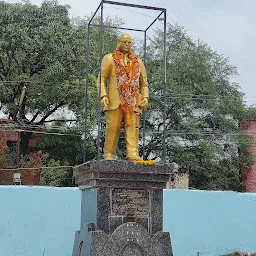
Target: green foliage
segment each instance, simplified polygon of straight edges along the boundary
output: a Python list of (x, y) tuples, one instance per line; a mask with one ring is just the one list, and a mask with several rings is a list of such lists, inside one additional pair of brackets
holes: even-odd
[[(228, 59), (211, 50), (208, 45), (199, 41), (195, 42), (187, 35), (183, 29), (177, 26), (168, 25), (167, 36), (167, 75), (166, 118), (167, 135), (166, 144), (167, 151), (166, 158), (168, 163), (178, 165), (180, 169), (188, 170), (190, 174), (190, 186), (199, 189), (229, 189), (240, 190), (239, 172), (241, 168), (248, 168), (251, 164), (253, 159), (248, 152), (249, 141), (242, 141), (242, 136), (239, 126), (240, 120), (247, 116), (248, 110), (243, 102), (243, 94), (239, 90), (238, 84), (231, 82), (231, 78), (237, 74), (236, 68), (230, 64)], [(163, 31), (157, 31), (148, 49), (150, 54), (147, 63), (148, 75), (151, 93), (151, 103), (146, 120), (148, 140), (146, 148), (146, 157), (162, 158), (162, 151), (163, 111), (164, 107), (163, 102), (164, 97), (163, 90), (163, 52), (160, 47), (163, 43)]]
[(46, 186), (55, 186), (59, 187), (66, 186), (72, 186), (72, 175), (73, 171), (72, 168), (69, 167), (65, 168), (59, 166), (61, 166), (60, 161), (57, 161), (53, 159), (49, 159), (47, 164), (47, 168), (43, 168), (41, 172), (40, 184)]
[[(28, 154), (31, 149), (28, 149), (28, 142), (34, 132), (63, 133), (64, 136), (44, 134), (38, 147), (33, 149), (33, 151), (41, 150), (45, 153), (49, 151), (50, 158), (61, 164), (65, 162), (70, 165), (81, 163), (83, 142), (82, 140), (84, 120), (85, 98), (86, 43), (87, 33), (86, 23), (88, 19), (83, 20), (78, 18), (71, 21), (68, 15), (68, 7), (59, 5), (57, 1), (44, 1), (41, 6), (33, 5), (27, 1), (17, 4), (13, 4), (0, 1), (0, 94), (0, 109), (22, 129), (25, 130), (21, 144), (21, 154)], [(92, 131), (96, 125), (97, 100), (96, 79), (99, 69), (99, 28), (91, 29), (91, 35), (89, 77), (89, 114), (88, 132)], [(107, 29), (104, 32), (104, 39), (107, 43), (104, 47), (104, 51), (108, 51), (116, 44), (117, 30)], [(89, 146), (88, 155), (89, 159), (94, 157), (95, 144), (89, 132)], [(72, 119), (72, 129), (67, 128), (68, 119)], [(111, 24), (112, 20), (107, 19), (106, 23)], [(25, 88), (25, 95), (22, 101), (22, 95)], [(58, 121), (58, 127), (52, 127)], [(60, 116), (60, 111), (64, 112)]]
[[(0, 20), (2, 27), (0, 35), (1, 42), (0, 47), (0, 62), (2, 66), (0, 73), (1, 80), (6, 81), (17, 81), (6, 86), (5, 99), (1, 100), (3, 109), (13, 120), (18, 121), (29, 122), (27, 116), (30, 115), (40, 117), (37, 123), (42, 124), (45, 120), (49, 116), (58, 109), (69, 104), (79, 104), (82, 100), (82, 92), (85, 86), (75, 87), (70, 90), (70, 85), (74, 81), (83, 79), (83, 71), (84, 65), (79, 54), (80, 54), (82, 45), (81, 40), (77, 34), (78, 31), (72, 28), (69, 20), (67, 8), (58, 4), (54, 1), (46, 1), (39, 7), (30, 3), (20, 4), (11, 4), (0, 2)], [(25, 84), (27, 86), (26, 97), (23, 103), (19, 108), (18, 104), (22, 88)], [(76, 46), (80, 45), (80, 49)]]
[[(3, 166), (3, 161), (5, 160), (4, 157), (4, 150), (1, 146), (0, 151), (0, 168), (4, 167)], [(1, 135), (0, 136), (0, 145), (2, 145), (3, 139)]]
[[(43, 152), (48, 154), (50, 158), (54, 158), (56, 161), (60, 161), (63, 166), (65, 162), (73, 166), (81, 163), (82, 162), (84, 142), (81, 136), (81, 131), (76, 127), (72, 127), (68, 128), (64, 126), (58, 126), (59, 135), (53, 136), (47, 133), (55, 132), (52, 130), (46, 129), (44, 133), (37, 144), (36, 148), (33, 150), (42, 150)], [(96, 150), (95, 147), (95, 142), (89, 135), (87, 142), (88, 147), (87, 158), (89, 160), (94, 159)], [(57, 122), (53, 125), (56, 126)]]
[[(232, 82), (233, 76), (237, 75), (237, 69), (229, 63), (228, 59), (210, 49), (208, 45), (200, 41), (194, 42), (181, 27), (168, 25), (167, 36), (167, 85), (166, 106), (164, 106), (163, 81), (163, 31), (157, 30), (148, 47), (147, 66), (150, 94), (150, 107), (146, 114), (146, 158), (162, 159), (163, 146), (163, 109), (166, 108), (166, 121), (167, 133), (166, 146), (167, 152), (166, 161), (190, 172), (190, 186), (199, 189), (240, 189), (239, 172), (241, 168), (249, 168), (253, 160), (248, 151), (251, 139), (240, 134), (239, 122), (245, 118), (255, 118), (256, 112), (254, 107), (247, 108), (243, 102), (243, 93), (240, 92), (238, 84)], [(87, 23), (88, 19), (74, 18), (70, 21), (67, 7), (60, 5), (55, 1), (46, 1), (39, 7), (26, 2), (19, 4), (6, 3), (2, 1), (0, 5), (0, 110), (4, 112), (23, 129), (31, 131), (24, 134), (29, 138), (35, 130), (50, 133), (60, 133), (64, 136), (43, 134), (35, 151), (40, 150), (48, 156), (45, 165), (52, 168), (44, 169), (42, 176), (42, 185), (66, 186), (72, 184), (72, 172), (70, 168), (61, 170), (57, 167), (65, 165), (73, 165), (81, 163), (83, 144), (82, 140), (85, 102), (85, 84)], [(100, 31), (98, 27), (91, 27), (89, 63), (88, 140), (88, 159), (94, 158), (96, 153), (95, 138), (97, 103), (96, 79), (99, 69)], [(114, 50), (119, 31), (115, 29), (105, 28), (103, 38), (103, 55)], [(108, 18), (104, 23), (108, 25), (122, 25), (119, 19), (112, 20)], [(120, 156), (124, 151), (124, 139), (120, 140), (121, 149)], [(24, 99), (20, 96), (26, 87)], [(99, 23), (99, 17), (96, 17), (95, 23)], [(59, 110), (64, 112), (60, 117)], [(70, 118), (72, 125), (68, 126)]]
[[(68, 16), (68, 10), (66, 6), (59, 5), (56, 1), (44, 1), (40, 7), (29, 3), (15, 4), (0, 2), (0, 21), (1, 25), (0, 38), (0, 82), (2, 79), (4, 89), (0, 94), (0, 98), (1, 104), (0, 109), (6, 113), (11, 119), (20, 123), (33, 124), (42, 124), (61, 108), (66, 108), (76, 114), (77, 120), (83, 122), (84, 115), (83, 113), (85, 101), (84, 99), (85, 89), (86, 49), (87, 27), (85, 26), (86, 20), (81, 20), (75, 19), (71, 22)], [(89, 93), (93, 100), (89, 104), (92, 110), (95, 109), (95, 98), (96, 94), (95, 81), (98, 73), (99, 59), (99, 28), (91, 29), (90, 64), (89, 68), (90, 74), (89, 79), (89, 84), (90, 88)], [(104, 32), (104, 40), (109, 43), (104, 46), (104, 51), (108, 51), (116, 42), (117, 31), (112, 29), (106, 29)], [(25, 97), (21, 105), (19, 105), (22, 89), (26, 85), (26, 92)], [(106, 23), (111, 24), (112, 20), (107, 20)], [(95, 116), (94, 110), (90, 115)]]

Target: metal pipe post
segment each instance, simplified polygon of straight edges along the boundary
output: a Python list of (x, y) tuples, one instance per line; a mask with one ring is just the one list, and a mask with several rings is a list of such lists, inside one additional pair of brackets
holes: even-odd
[(86, 82), (85, 99), (85, 116), (84, 133), (84, 148), (83, 161), (85, 164), (86, 160), (87, 142), (87, 126), (88, 108), (88, 95), (89, 77), (89, 59), (90, 35), (90, 22), (87, 27), (87, 41), (86, 58)]
[(98, 11), (101, 6), (102, 2), (101, 3), (97, 8), (90, 20), (88, 24), (92, 23), (91, 22), (94, 18)]
[(146, 31), (157, 21), (164, 12), (163, 10), (154, 20), (147, 28), (145, 31)]
[[(144, 32), (144, 30), (140, 29), (135, 29), (123, 27), (113, 26), (107, 26), (103, 25), (103, 27), (112, 28), (122, 30), (135, 31), (140, 32)], [(99, 24), (91, 24), (91, 26), (101, 27), (100, 26)]]
[(101, 66), (103, 51), (102, 49), (103, 45), (103, 0), (101, 3), (101, 13), (100, 30), (100, 59), (99, 63), (100, 67), (100, 74), (99, 78), (100, 82), (99, 87), (98, 107), (98, 118), (97, 116), (98, 124), (98, 128), (97, 145), (97, 160), (101, 159), (100, 158), (100, 146), (101, 128), (101, 103), (100, 105), (101, 97)]
[[(145, 122), (146, 110), (143, 110), (143, 160), (147, 160), (145, 158), (145, 127), (146, 129), (145, 125), (147, 123)], [(147, 38), (147, 31), (144, 31), (144, 64), (146, 68), (146, 54), (147, 40), (146, 42)]]
[(151, 6), (147, 6), (134, 4), (119, 2), (113, 1), (104, 0), (104, 3), (109, 4), (122, 6), (131, 7), (144, 9), (157, 10), (162, 11), (166, 10), (164, 8), (160, 8)]
[(167, 64), (166, 47), (166, 35), (167, 31), (166, 22), (166, 11), (165, 9), (164, 16), (164, 93), (164, 109), (163, 118), (164, 123), (163, 140), (163, 162), (166, 163), (166, 119), (167, 113), (166, 96), (167, 84), (166, 86), (167, 80), (166, 74), (167, 72)]

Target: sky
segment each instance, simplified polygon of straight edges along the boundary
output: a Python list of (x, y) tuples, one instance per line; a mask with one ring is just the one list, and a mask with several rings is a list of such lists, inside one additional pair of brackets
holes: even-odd
[[(256, 7), (256, 0), (153, 0), (149, 0), (145, 1), (141, 0), (115, 0), (121, 2), (128, 2), (134, 4), (153, 6), (159, 7), (167, 9), (167, 23), (177, 24), (184, 27), (189, 35), (195, 40), (199, 39), (205, 42), (214, 50), (230, 59), (230, 63), (238, 67), (239, 76), (234, 79), (240, 84), (241, 91), (245, 93), (245, 98), (247, 105), (256, 105), (256, 87), (254, 83), (255, 66), (254, 61), (256, 58), (256, 35), (255, 31), (256, 23), (256, 17), (255, 13)], [(157, 14), (157, 12), (147, 11), (132, 8), (116, 6), (104, 5), (104, 14), (112, 17), (119, 16), (123, 18), (128, 26), (135, 28), (146, 28)], [(71, 7), (70, 12), (70, 16), (90, 16), (96, 9), (100, 3), (100, 0), (59, 0), (59, 4), (66, 4)], [(34, 4), (41, 4), (42, 0), (29, 0)], [(17, 2), (17, 0), (9, 0), (5, 2)], [(162, 27), (160, 23), (155, 26)]]

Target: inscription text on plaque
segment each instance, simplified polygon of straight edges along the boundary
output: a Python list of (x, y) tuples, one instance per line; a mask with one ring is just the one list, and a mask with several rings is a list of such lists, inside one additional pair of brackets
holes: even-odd
[(113, 188), (111, 191), (111, 215), (114, 216), (149, 216), (150, 209), (149, 196), (149, 191), (141, 189), (142, 190), (135, 189), (131, 189)]

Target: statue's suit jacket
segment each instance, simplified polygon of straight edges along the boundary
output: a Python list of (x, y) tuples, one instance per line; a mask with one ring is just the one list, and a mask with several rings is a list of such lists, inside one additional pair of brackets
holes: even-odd
[[(104, 56), (102, 61), (101, 68), (101, 98), (106, 95), (109, 99), (109, 105), (103, 109), (106, 110), (112, 110), (118, 108), (121, 102), (117, 88), (117, 80), (115, 70), (115, 64), (112, 55), (112, 53), (111, 53)], [(141, 59), (138, 59), (140, 68), (140, 93), (139, 93), (137, 98), (138, 102), (138, 107), (135, 107), (134, 110), (136, 112), (141, 112), (140, 103), (141, 100), (146, 97), (148, 98), (149, 96), (148, 84), (147, 79), (146, 71), (143, 63)], [(99, 87), (100, 81), (100, 77), (98, 77), (97, 84), (98, 89)]]

